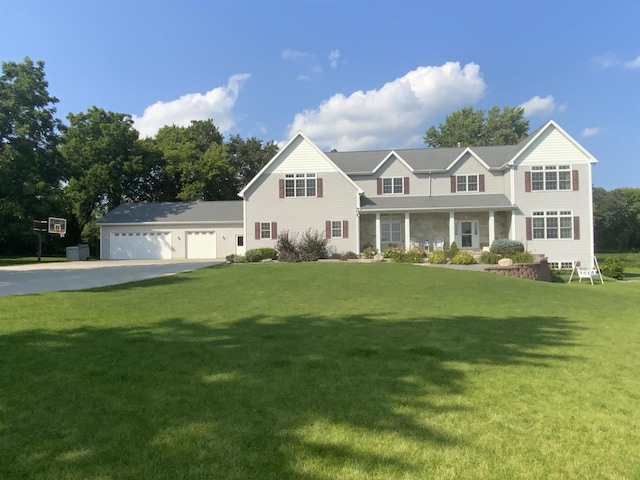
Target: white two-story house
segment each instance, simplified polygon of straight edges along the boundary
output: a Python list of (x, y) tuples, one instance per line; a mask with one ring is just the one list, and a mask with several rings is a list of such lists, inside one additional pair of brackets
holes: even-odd
[(573, 261), (592, 262), (593, 251), (592, 189), (591, 166), (597, 162), (585, 149), (553, 121), (549, 121), (516, 146), (433, 148), (324, 153), (301, 132), (294, 136), (239, 194), (243, 201), (244, 241), (247, 249), (272, 246), (279, 232), (301, 233), (309, 229), (321, 231), (331, 240), (331, 247), (339, 252), (359, 252), (368, 247), (380, 250), (393, 246), (432, 246), (435, 239), (442, 238), (447, 248), (454, 240), (460, 249), (480, 250), (499, 238), (509, 238), (522, 241), (529, 252), (546, 255), (552, 266), (570, 268)]

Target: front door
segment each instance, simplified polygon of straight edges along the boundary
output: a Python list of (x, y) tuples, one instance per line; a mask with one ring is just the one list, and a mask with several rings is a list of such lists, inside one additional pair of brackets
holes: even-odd
[(464, 249), (479, 249), (479, 222), (476, 220), (466, 220), (464, 221), (458, 221), (456, 227), (456, 242), (459, 248)]

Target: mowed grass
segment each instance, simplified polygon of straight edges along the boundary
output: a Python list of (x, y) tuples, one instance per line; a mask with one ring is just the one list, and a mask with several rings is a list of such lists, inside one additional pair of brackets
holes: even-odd
[(0, 479), (482, 479), (629, 479), (640, 478), (640, 283), (546, 284), (488, 274), (393, 264), (272, 264), (220, 266), (157, 280), (87, 291), (0, 298)]

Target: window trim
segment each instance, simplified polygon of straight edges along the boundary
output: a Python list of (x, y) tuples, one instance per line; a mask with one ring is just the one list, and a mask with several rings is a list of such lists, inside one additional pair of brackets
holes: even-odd
[[(530, 177), (530, 188), (531, 192), (553, 191), (574, 191), (575, 175), (571, 165), (565, 164), (559, 165), (538, 165), (532, 166), (529, 173)], [(565, 174), (564, 178), (561, 179), (561, 174)], [(563, 188), (560, 187), (563, 183)]]
[[(456, 175), (456, 192), (479, 192), (480, 190), (479, 186), (480, 182), (479, 180), (480, 174), (469, 174), (467, 175)], [(469, 180), (471, 177), (475, 177), (475, 189), (469, 189), (470, 184)], [(465, 180), (463, 182), (459, 181), (463, 179)]]
[[(404, 194), (405, 186), (405, 177), (397, 176), (390, 176), (388, 177), (381, 177), (382, 185), (382, 195), (395, 195)], [(389, 186), (385, 185), (386, 181), (390, 183)], [(391, 191), (384, 191), (386, 187)]]
[[(577, 239), (575, 229), (575, 222), (572, 210), (561, 210), (542, 210), (532, 211), (531, 220), (531, 240), (572, 240)], [(568, 229), (569, 235), (566, 234)], [(563, 237), (563, 230), (565, 233)]]
[[(332, 220), (331, 223), (331, 238), (342, 238), (343, 236), (343, 221), (341, 220)], [(338, 232), (337, 234), (335, 233)]]
[[(272, 238), (272, 234), (271, 229), (272, 223), (270, 222), (260, 222), (260, 240), (270, 239)], [(265, 226), (266, 224), (267, 228), (265, 230)], [(264, 236), (266, 232), (267, 236)]]
[(321, 183), (316, 173), (306, 172), (308, 173), (301, 173), (286, 173), (283, 182), (283, 198), (314, 198), (321, 197), (320, 188)]

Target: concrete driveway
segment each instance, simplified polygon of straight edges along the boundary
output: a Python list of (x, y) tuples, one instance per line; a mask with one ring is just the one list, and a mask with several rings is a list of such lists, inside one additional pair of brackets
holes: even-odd
[(221, 260), (130, 260), (123, 261), (109, 260), (107, 261), (91, 261), (57, 262), (5, 267), (0, 267), (0, 296), (17, 295), (57, 291), (80, 290), (131, 282), (181, 273), (225, 262)]

